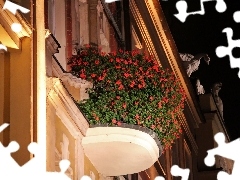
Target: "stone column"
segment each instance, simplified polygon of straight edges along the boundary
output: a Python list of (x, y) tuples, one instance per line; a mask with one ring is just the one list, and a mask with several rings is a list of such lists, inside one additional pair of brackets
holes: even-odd
[(79, 3), (79, 20), (80, 24), (79, 31), (79, 40), (80, 46), (84, 45), (85, 44), (89, 44), (89, 32), (88, 15), (88, 2), (85, 0), (80, 0)]
[(99, 34), (98, 29), (99, 29), (98, 24), (98, 14), (97, 10), (98, 0), (88, 0), (89, 5), (88, 8), (88, 13), (89, 17), (88, 15), (89, 29), (89, 41), (91, 45), (96, 45), (97, 47), (98, 43), (98, 39), (99, 41), (98, 34)]

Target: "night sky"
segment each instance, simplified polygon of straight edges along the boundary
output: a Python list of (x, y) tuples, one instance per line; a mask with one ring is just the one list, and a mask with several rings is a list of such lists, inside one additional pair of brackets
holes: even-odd
[[(231, 69), (228, 55), (223, 58), (218, 58), (215, 53), (215, 49), (219, 46), (228, 46), (226, 34), (221, 32), (225, 27), (230, 27), (234, 30), (233, 39), (240, 39), (240, 23), (235, 23), (233, 17), (233, 13), (239, 10), (240, 12), (240, 0), (231, 0), (225, 1), (227, 5), (227, 10), (222, 13), (218, 13), (216, 9), (215, 10), (216, 1), (204, 2), (205, 11), (205, 15), (189, 15), (184, 23), (180, 22), (174, 15), (178, 12), (176, 8), (176, 2), (179, 0), (159, 0), (162, 7), (171, 31), (173, 37), (179, 52), (192, 54), (194, 55), (198, 53), (207, 53), (211, 59), (209, 66), (202, 60), (198, 71), (194, 72), (191, 76), (200, 78), (201, 84), (205, 87), (206, 92), (210, 92), (210, 88), (212, 84), (218, 81), (222, 82), (223, 86), (219, 94), (223, 102), (224, 108), (224, 120), (231, 139), (232, 140), (240, 137), (240, 79), (238, 76), (238, 69)], [(188, 12), (199, 11), (200, 9), (200, 0), (186, 0), (188, 7)], [(240, 58), (240, 48), (234, 48), (232, 52), (235, 58)]]

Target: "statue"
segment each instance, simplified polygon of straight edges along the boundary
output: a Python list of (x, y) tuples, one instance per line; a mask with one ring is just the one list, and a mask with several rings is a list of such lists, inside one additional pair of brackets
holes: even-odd
[(196, 81), (196, 87), (197, 95), (204, 94), (205, 92), (204, 87), (200, 84), (200, 80), (198, 78)]
[(220, 97), (219, 96), (219, 91), (221, 90), (222, 84), (221, 82), (217, 82), (219, 83), (214, 83), (211, 90), (212, 90), (214, 100), (215, 100), (217, 107), (223, 119), (223, 103)]
[(183, 53), (179, 53), (181, 58), (183, 62), (184, 68), (186, 69), (188, 77), (190, 77), (193, 72), (197, 71), (200, 64), (200, 61), (203, 57), (205, 61), (209, 66), (210, 59), (207, 54), (203, 53), (198, 54), (194, 56), (190, 54)]

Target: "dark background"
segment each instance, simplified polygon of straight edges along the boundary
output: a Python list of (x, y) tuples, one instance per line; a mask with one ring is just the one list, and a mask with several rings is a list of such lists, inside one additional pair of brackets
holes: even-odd
[[(231, 139), (232, 140), (240, 137), (240, 79), (238, 76), (238, 68), (232, 69), (230, 67), (229, 57), (219, 58), (216, 55), (215, 51), (218, 46), (228, 46), (226, 33), (222, 33), (223, 28), (229, 27), (233, 29), (233, 39), (240, 39), (240, 23), (236, 23), (233, 18), (233, 13), (240, 10), (240, 0), (225, 0), (228, 9), (222, 13), (218, 13), (216, 9), (215, 10), (216, 1), (204, 2), (205, 11), (205, 15), (189, 15), (184, 23), (181, 22), (173, 15), (178, 13), (176, 7), (176, 3), (179, 0), (159, 0), (168, 23), (171, 32), (179, 52), (184, 53), (188, 53), (194, 55), (198, 53), (207, 53), (211, 59), (209, 67), (204, 61), (201, 61), (198, 71), (194, 72), (191, 76), (200, 78), (201, 84), (203, 85), (206, 92), (210, 92), (211, 85), (218, 81), (222, 82), (223, 86), (219, 94), (223, 102), (224, 110), (224, 120)], [(200, 9), (200, 0), (186, 0), (188, 7), (188, 12), (199, 11)], [(232, 52), (235, 58), (240, 58), (240, 48), (234, 48)]]

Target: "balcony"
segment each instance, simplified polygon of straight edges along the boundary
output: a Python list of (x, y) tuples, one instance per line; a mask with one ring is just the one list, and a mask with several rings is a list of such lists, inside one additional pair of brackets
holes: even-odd
[(153, 165), (157, 160), (162, 151), (161, 145), (155, 133), (149, 129), (138, 126), (124, 124), (120, 126), (93, 126), (88, 129), (86, 135), (82, 141), (83, 148), (86, 155), (98, 171), (100, 173), (106, 176), (115, 176), (138, 173), (139, 172), (147, 169)]

